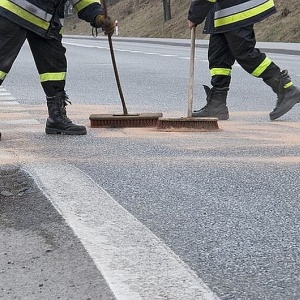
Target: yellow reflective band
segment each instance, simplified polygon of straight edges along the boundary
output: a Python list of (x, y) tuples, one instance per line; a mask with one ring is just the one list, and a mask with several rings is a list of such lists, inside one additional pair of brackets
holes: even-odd
[(80, 11), (89, 5), (93, 3), (99, 3), (99, 1), (95, 0), (81, 0), (79, 1), (75, 4), (74, 5), (75, 10), (78, 12)]
[(7, 74), (6, 72), (2, 71), (0, 71), (0, 80), (4, 80)]
[(49, 22), (43, 20), (31, 14), (25, 10), (18, 6), (6, 0), (1, 0), (0, 2), (0, 6), (6, 9), (22, 18), (27, 21), (34, 24), (39, 27), (44, 29), (47, 30), (49, 26)]
[(241, 21), (242, 21), (260, 14), (274, 7), (274, 2), (272, 1), (268, 1), (268, 2), (248, 10), (229, 16), (218, 19), (217, 18), (214, 22), (215, 27), (218, 27), (227, 25)]
[(290, 82), (284, 85), (284, 87), (285, 89), (290, 87), (294, 85), (293, 82)]
[(231, 74), (231, 69), (221, 68), (212, 68), (214, 69), (210, 69), (210, 75), (212, 76), (219, 75), (230, 76)]
[(267, 56), (264, 61), (255, 69), (252, 73), (253, 76), (258, 77), (263, 73), (272, 62)]
[(40, 82), (51, 81), (56, 81), (65, 80), (66, 76), (66, 72), (60, 72), (58, 73), (48, 73), (40, 74)]

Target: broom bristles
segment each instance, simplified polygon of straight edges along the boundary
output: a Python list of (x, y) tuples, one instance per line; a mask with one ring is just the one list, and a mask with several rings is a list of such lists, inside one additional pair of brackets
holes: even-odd
[(158, 123), (158, 118), (162, 117), (162, 113), (140, 113), (142, 114), (119, 115), (92, 115), (90, 117), (90, 123), (92, 128), (114, 128), (135, 127), (156, 127)]
[(157, 127), (159, 130), (166, 131), (206, 131), (219, 130), (218, 122), (218, 118), (178, 118), (180, 119), (173, 118), (175, 119), (169, 118), (159, 118)]
[(208, 131), (219, 130), (218, 122), (218, 118), (193, 118), (195, 117), (187, 118), (162, 118), (162, 113), (149, 113), (151, 114), (143, 113), (145, 114), (127, 115), (103, 115), (99, 114), (90, 116), (90, 123), (92, 128), (114, 128), (137, 127), (157, 127), (158, 130), (163, 131)]

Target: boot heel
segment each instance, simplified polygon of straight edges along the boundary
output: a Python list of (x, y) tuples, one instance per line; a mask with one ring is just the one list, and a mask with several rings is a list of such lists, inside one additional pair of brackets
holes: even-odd
[(217, 117), (219, 120), (228, 120), (229, 118), (229, 114), (218, 114)]
[(49, 128), (45, 128), (45, 133), (48, 134), (61, 134), (61, 131), (56, 129)]

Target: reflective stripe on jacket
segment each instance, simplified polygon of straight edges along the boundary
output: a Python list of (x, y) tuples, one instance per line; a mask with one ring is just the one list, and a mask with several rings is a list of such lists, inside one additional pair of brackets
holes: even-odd
[[(26, 1), (22, 0), (0, 0), (0, 14), (13, 22), (38, 34), (44, 37), (59, 39), (61, 39), (61, 33), (63, 25), (64, 11), (66, 0), (51, 0), (47, 1), (31, 0)], [(71, 0), (70, 2), (78, 13), (78, 17), (88, 22), (93, 23), (95, 16), (103, 13), (99, 0)]]
[(206, 17), (206, 22), (204, 30), (204, 33), (220, 33), (229, 31), (256, 23), (276, 12), (274, 0), (193, 0), (190, 7), (188, 19), (196, 24), (200, 24)]

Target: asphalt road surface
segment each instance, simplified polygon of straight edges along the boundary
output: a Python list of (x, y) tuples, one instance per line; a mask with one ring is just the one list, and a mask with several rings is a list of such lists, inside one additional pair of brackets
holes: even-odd
[[(229, 121), (219, 121), (220, 131), (196, 132), (161, 132), (150, 128), (100, 129), (89, 128), (89, 114), (121, 111), (106, 38), (64, 38), (69, 64), (66, 90), (73, 104), (67, 107), (69, 118), (88, 127), (88, 134), (84, 136), (53, 136), (44, 134), (44, 126), (47, 115), (45, 100), (28, 46), (26, 44), (0, 91), (0, 123), (2, 135), (0, 146), (1, 175), (0, 226), (0, 298), (7, 299), (205, 299), (299, 299), (299, 188), (300, 105), (296, 106), (278, 121), (269, 122), (268, 114), (275, 107), (276, 95), (259, 79), (251, 77), (238, 64), (233, 67), (232, 85), (228, 98), (230, 117)], [(165, 116), (186, 116), (189, 54), (188, 43), (151, 43), (147, 40), (115, 40), (114, 45), (121, 82), (129, 110), (133, 112), (163, 112)], [(209, 84), (210, 78), (207, 66), (205, 42), (198, 41), (199, 46), (196, 53), (195, 108), (205, 105), (203, 84)], [(300, 86), (300, 63), (296, 50), (291, 55), (277, 53), (273, 49), (290, 45), (270, 45), (269, 57), (282, 67), (288, 69), (294, 83)]]

